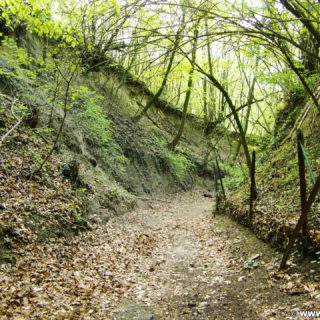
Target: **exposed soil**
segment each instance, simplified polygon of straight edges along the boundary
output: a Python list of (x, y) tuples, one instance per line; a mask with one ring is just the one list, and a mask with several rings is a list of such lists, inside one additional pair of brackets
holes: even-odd
[(316, 277), (307, 279), (293, 264), (288, 273), (277, 272), (280, 254), (255, 238), (252, 234), (224, 216), (213, 217), (211, 211), (212, 199), (203, 197), (200, 190), (160, 199), (152, 199), (141, 201), (140, 208), (135, 212), (113, 219), (105, 226), (83, 234), (67, 242), (63, 240), (43, 245), (30, 245), (26, 251), (20, 252), (21, 258), (13, 265), (0, 265), (0, 319), (112, 319), (116, 320), (175, 319), (291, 319), (292, 312), (302, 310), (319, 310), (320, 302), (319, 282), (315, 282)]

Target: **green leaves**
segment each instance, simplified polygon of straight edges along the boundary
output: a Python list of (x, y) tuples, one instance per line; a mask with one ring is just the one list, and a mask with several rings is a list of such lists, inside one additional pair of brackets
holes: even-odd
[(166, 151), (165, 153), (165, 157), (168, 163), (170, 172), (171, 172), (176, 179), (181, 182), (185, 179), (186, 175), (190, 170), (194, 169), (194, 164), (182, 154), (175, 152), (170, 151)]
[(0, 6), (7, 9), (1, 11), (1, 17), (5, 20), (7, 25), (13, 30), (15, 27), (23, 25), (29, 32), (34, 33), (40, 36), (44, 36), (56, 39), (61, 36), (62, 32), (61, 26), (61, 22), (52, 19), (52, 15), (51, 6), (52, 2), (48, 0), (35, 1), (31, 1), (15, 0), (16, 1), (8, 0), (0, 0)]
[(19, 92), (23, 92), (25, 93), (33, 87), (37, 78), (36, 70), (34, 70), (33, 65), (34, 59), (30, 56), (27, 53), (23, 48), (18, 48), (15, 42), (11, 39), (6, 38), (2, 41), (2, 45), (0, 48), (0, 81), (5, 83)]
[(109, 120), (105, 118), (101, 105), (104, 99), (103, 97), (83, 86), (80, 86), (79, 88), (72, 96), (73, 105), (81, 110), (80, 111), (77, 116), (79, 123), (80, 127), (84, 127), (88, 134), (88, 136), (96, 146), (101, 147), (106, 147), (108, 144), (111, 138), (110, 124)]
[(73, 120), (76, 125), (81, 131), (86, 133), (84, 138), (91, 151), (97, 158), (101, 160), (103, 166), (109, 167), (116, 176), (121, 177), (125, 176), (125, 167), (127, 163), (127, 159), (123, 154), (122, 150), (112, 136), (111, 123), (106, 117), (103, 108), (105, 101), (104, 97), (84, 86), (79, 86), (74, 92), (71, 97), (73, 109), (77, 112), (76, 113)]

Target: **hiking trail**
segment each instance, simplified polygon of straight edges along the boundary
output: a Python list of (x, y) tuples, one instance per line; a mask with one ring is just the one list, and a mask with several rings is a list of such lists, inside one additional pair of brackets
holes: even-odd
[(0, 295), (0, 319), (112, 319), (116, 320), (191, 319), (291, 319), (292, 312), (303, 309), (315, 309), (319, 301), (318, 292), (302, 281), (302, 276), (299, 272), (283, 273), (277, 271), (281, 255), (254, 237), (250, 232), (224, 216), (212, 216), (213, 199), (203, 197), (202, 190), (173, 195), (169, 198), (142, 200), (138, 209), (133, 212), (112, 219), (104, 226), (82, 234), (70, 240), (63, 239), (45, 244), (32, 244), (23, 252), (15, 265), (0, 265), (0, 282), (3, 289)]

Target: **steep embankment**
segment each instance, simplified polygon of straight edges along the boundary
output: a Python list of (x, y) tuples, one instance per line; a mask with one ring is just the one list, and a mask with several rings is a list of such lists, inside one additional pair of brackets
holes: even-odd
[[(275, 130), (274, 142), (268, 154), (262, 158), (258, 159), (256, 179), (258, 198), (255, 202), (253, 220), (249, 222), (249, 185), (244, 185), (231, 195), (225, 207), (226, 211), (233, 217), (254, 229), (255, 233), (263, 239), (271, 242), (281, 248), (285, 246), (295, 226), (300, 213), (300, 194), (298, 162), (297, 155), (296, 128), (300, 127), (304, 135), (305, 147), (312, 170), (316, 177), (320, 171), (320, 154), (319, 135), (320, 129), (319, 122), (320, 118), (318, 110), (314, 107), (311, 101), (304, 102), (300, 99), (293, 104), (289, 104), (279, 115)], [(314, 204), (309, 216), (308, 221), (312, 251), (319, 254), (320, 246), (320, 223), (319, 200)], [(307, 186), (309, 191), (312, 184), (309, 167), (306, 171)], [(319, 99), (319, 86), (314, 92)]]
[[(199, 120), (190, 114), (187, 119), (182, 139), (176, 151), (169, 150), (167, 146), (177, 132), (181, 119), (181, 112), (163, 101), (157, 102), (149, 111), (146, 117), (137, 122), (132, 119), (140, 110), (142, 105), (146, 104), (152, 94), (145, 85), (136, 80), (128, 81), (127, 77), (133, 77), (126, 73), (125, 76), (117, 69), (107, 67), (101, 70), (93, 72), (80, 77), (77, 81), (82, 84), (71, 97), (73, 108), (67, 117), (62, 139), (63, 143), (60, 148), (61, 154), (68, 159), (77, 159), (80, 166), (79, 173), (81, 181), (91, 186), (95, 194), (89, 201), (89, 210), (95, 213), (99, 212), (100, 218), (106, 219), (112, 214), (126, 211), (134, 206), (135, 197), (143, 194), (176, 192), (180, 190), (184, 190), (198, 184), (212, 186), (211, 177), (207, 178), (202, 173), (212, 174), (212, 169), (203, 166), (206, 147), (203, 129)], [(55, 117), (59, 120), (59, 111)]]
[[(0, 173), (0, 264), (4, 262), (15, 263), (17, 250), (28, 243), (39, 242), (49, 242), (58, 237), (67, 237), (76, 233), (82, 229), (86, 229), (87, 225), (84, 219), (84, 206), (83, 199), (72, 186), (70, 180), (64, 178), (61, 172), (62, 163), (58, 156), (54, 155), (44, 166), (42, 174), (32, 175), (48, 152), (48, 148), (42, 139), (31, 131), (25, 124), (20, 126), (8, 136), (1, 146)], [(13, 127), (17, 122), (16, 118), (7, 116), (7, 112), (13, 105), (15, 100), (1, 95), (0, 101), (1, 105), (0, 113), (1, 117), (1, 132), (7, 132), (8, 128)]]
[[(1, 177), (0, 187), (1, 197), (0, 235), (1, 261), (15, 261), (10, 253), (24, 243), (55, 240), (63, 235), (72, 234), (91, 223), (107, 221), (111, 216), (131, 210), (135, 206), (137, 199), (148, 194), (172, 193), (200, 184), (212, 183), (199, 175), (211, 171), (202, 167), (205, 146), (203, 132), (198, 120), (188, 115), (185, 131), (181, 143), (174, 153), (166, 147), (177, 131), (181, 118), (181, 112), (160, 99), (139, 123), (131, 119), (153, 94), (145, 86), (119, 67), (112, 65), (94, 72), (84, 72), (79, 65), (69, 87), (65, 79), (73, 68), (67, 58), (60, 66), (54, 65), (50, 58), (43, 64), (40, 43), (36, 42), (31, 55), (27, 50), (30, 45), (29, 38), (25, 42), (26, 48), (17, 46), (13, 39), (8, 38), (2, 41), (0, 49), (0, 87), (1, 91), (0, 132), (2, 138), (0, 171)], [(44, 163), (47, 156), (54, 146), (53, 155)]]

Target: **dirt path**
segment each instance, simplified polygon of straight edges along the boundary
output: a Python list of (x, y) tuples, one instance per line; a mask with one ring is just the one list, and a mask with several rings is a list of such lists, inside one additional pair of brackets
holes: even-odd
[(71, 241), (57, 241), (44, 245), (29, 246), (27, 252), (19, 252), (22, 256), (15, 266), (4, 265), (0, 266), (0, 319), (112, 319), (116, 320), (187, 319), (291, 319), (292, 312), (302, 310), (319, 310), (320, 301), (319, 286), (314, 282), (302, 280), (302, 275), (295, 270), (288, 274), (277, 272), (279, 254), (257, 240), (247, 231), (225, 217), (213, 218), (211, 213), (212, 199), (204, 198), (200, 192), (191, 192), (166, 200), (151, 201), (135, 212), (112, 220), (104, 227), (81, 235)]

